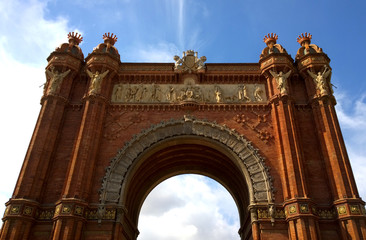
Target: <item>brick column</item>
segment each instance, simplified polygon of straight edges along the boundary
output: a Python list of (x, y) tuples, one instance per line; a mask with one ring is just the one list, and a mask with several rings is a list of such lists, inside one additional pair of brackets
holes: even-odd
[[(267, 79), (269, 98), (272, 110), (271, 112), (274, 125), (274, 132), (275, 132), (278, 149), (278, 154), (282, 172), (282, 183), (285, 201), (286, 200), (299, 197), (306, 198), (307, 196), (307, 189), (303, 167), (303, 159), (301, 145), (297, 127), (296, 117), (294, 111), (294, 100), (291, 96), (291, 75), (293, 71), (293, 60), (286, 54), (273, 54), (268, 57), (260, 61), (261, 65), (262, 73)], [(280, 88), (278, 82), (280, 77), (285, 78), (283, 88)]]
[[(285, 202), (283, 204), (286, 209), (292, 205), (298, 206), (303, 205), (308, 209), (311, 201), (308, 197), (308, 188), (304, 168), (303, 166), (304, 162), (303, 155), (295, 111), (295, 101), (292, 96), (292, 74), (296, 73), (293, 63), (293, 59), (283, 50), (281, 53), (277, 53), (274, 51), (266, 56), (262, 55), (260, 62), (262, 74), (267, 78), (268, 93), (271, 106), (271, 111), (276, 143), (278, 147), (278, 156), (282, 187)], [(289, 235), (289, 239), (317, 239), (318, 233), (315, 227), (309, 228), (310, 223), (316, 225), (316, 218), (310, 211), (306, 212), (297, 211), (296, 215), (287, 215), (286, 219), (289, 225), (288, 229)], [(278, 49), (282, 49), (279, 45)]]
[[(112, 79), (118, 71), (118, 67), (120, 62), (118, 57), (108, 52), (107, 44), (99, 44), (97, 48), (86, 58), (86, 72), (89, 76), (89, 87), (84, 98), (84, 110), (81, 123), (74, 147), (64, 187), (62, 199), (57, 204), (56, 209), (59, 209), (60, 214), (55, 215), (54, 221), (55, 221), (52, 240), (63, 240), (68, 239), (76, 240), (80, 238), (85, 220), (82, 214), (78, 216), (75, 213), (76, 205), (79, 209), (87, 206), (86, 202), (89, 197), (95, 165), (99, 148), (100, 139), (102, 135), (103, 125), (107, 107), (108, 105)], [(66, 212), (62, 210), (66, 208)], [(110, 49), (114, 46), (109, 46)]]
[[(39, 205), (38, 201), (41, 196), (46, 175), (54, 153), (57, 142), (57, 137), (60, 133), (65, 109), (67, 105), (73, 83), (73, 80), (78, 73), (83, 60), (81, 52), (72, 53), (70, 52), (65, 52), (58, 48), (48, 58), (49, 63), (46, 69), (46, 74), (48, 78), (44, 88), (44, 94), (41, 100), (42, 107), (33, 133), (13, 195), (7, 204), (9, 210), (3, 219), (4, 223), (4, 227), (0, 235), (0, 239), (28, 239), (30, 228), (34, 220), (34, 216), (36, 209)], [(70, 46), (66, 42), (65, 47)]]
[[(365, 230), (365, 226), (362, 225), (366, 218), (362, 210), (364, 207), (364, 203), (359, 196), (341, 131), (335, 110), (336, 101), (332, 93), (332, 88), (330, 82), (330, 75), (329, 58), (323, 53), (314, 53), (303, 56), (299, 58), (298, 67), (305, 81), (309, 99), (310, 99), (318, 137), (321, 148), (322, 158), (326, 167), (326, 173), (328, 177), (332, 194), (334, 200), (333, 205), (337, 210), (340, 228), (343, 239), (366, 239)], [(316, 82), (321, 80), (315, 78), (319, 75), (317, 74), (323, 75), (323, 86)]]

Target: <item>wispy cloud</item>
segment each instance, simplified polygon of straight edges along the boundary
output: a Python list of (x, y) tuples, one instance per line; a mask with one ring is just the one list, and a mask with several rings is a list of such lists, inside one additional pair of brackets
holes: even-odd
[[(180, 52), (177, 47), (177, 46), (171, 43), (161, 42), (155, 44), (141, 45), (136, 45), (132, 47), (129, 48), (128, 52), (124, 53), (124, 57), (130, 62), (174, 62), (173, 57), (175, 55), (179, 54)], [(124, 61), (124, 59), (120, 60)]]
[(170, 0), (165, 0), (165, 7), (166, 13), (170, 22), (170, 23), (174, 23), (174, 30), (176, 34), (176, 43), (180, 50), (184, 51), (190, 49), (197, 50), (206, 43), (207, 43), (208, 39), (202, 33), (200, 28), (202, 24), (196, 22), (198, 18), (205, 17), (209, 17), (210, 13), (208, 8), (205, 3), (185, 0), (178, 0), (174, 1)]
[(184, 37), (184, 30), (185, 24), (184, 17), (184, 0), (180, 0), (176, 1), (178, 2), (178, 37), (180, 45), (180, 48), (183, 48), (185, 46), (184, 43), (185, 38)]

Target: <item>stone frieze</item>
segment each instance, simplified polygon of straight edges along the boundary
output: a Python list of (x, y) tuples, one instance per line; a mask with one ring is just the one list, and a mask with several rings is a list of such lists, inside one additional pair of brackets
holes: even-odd
[(258, 103), (267, 103), (267, 98), (264, 84), (182, 84), (115, 84), (113, 90), (111, 101), (113, 103), (175, 103), (186, 102), (209, 103), (222, 103), (226, 104), (235, 103), (245, 103), (249, 104)]

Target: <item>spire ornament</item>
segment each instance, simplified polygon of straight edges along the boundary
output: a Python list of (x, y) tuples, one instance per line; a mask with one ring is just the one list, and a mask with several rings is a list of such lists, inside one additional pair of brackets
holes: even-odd
[(106, 32), (103, 36), (104, 43), (109, 44), (111, 44), (112, 46), (116, 43), (114, 42), (117, 42), (117, 36), (112, 33), (111, 35), (109, 31), (108, 34)]
[(305, 32), (298, 36), (297, 41), (301, 46), (298, 51), (295, 58), (298, 59), (310, 53), (321, 53), (323, 52), (321, 48), (314, 44), (311, 44), (312, 35), (309, 33)]
[(273, 53), (287, 53), (285, 49), (279, 44), (277, 44), (278, 35), (275, 33), (269, 33), (264, 37), (263, 41), (266, 43), (267, 47), (263, 49), (262, 54), (261, 52), (260, 59), (261, 59)]
[(55, 52), (62, 53), (67, 53), (81, 60), (85, 59), (84, 58), (84, 56), (80, 47), (79, 46), (80, 43), (82, 42), (83, 38), (80, 33), (74, 32), (69, 32), (67, 36), (68, 38), (68, 43), (63, 43), (58, 47), (55, 50)]
[(74, 45), (78, 45), (82, 42), (83, 38), (81, 35), (82, 34), (71, 32), (70, 31), (68, 35), (69, 43), (70, 44)]
[(311, 44), (312, 35), (309, 33), (305, 32), (305, 34), (303, 33), (297, 38), (297, 42), (302, 46), (307, 45), (307, 49), (308, 49), (310, 42)]
[(267, 44), (267, 46), (272, 43), (274, 44), (272, 45), (276, 44), (277, 38), (278, 40), (278, 35), (275, 33), (269, 33), (264, 37), (263, 41)]
[(120, 56), (117, 49), (114, 45), (117, 41), (117, 36), (114, 34), (109, 32), (103, 34), (103, 38), (104, 42), (99, 44), (98, 46), (93, 49), (93, 53), (100, 53), (102, 54), (107, 53), (119, 60), (120, 60)]

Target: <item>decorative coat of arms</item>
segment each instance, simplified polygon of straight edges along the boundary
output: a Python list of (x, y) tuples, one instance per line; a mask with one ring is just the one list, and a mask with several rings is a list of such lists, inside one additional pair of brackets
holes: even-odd
[(175, 66), (174, 70), (180, 72), (186, 72), (190, 73), (194, 71), (198, 71), (203, 70), (205, 69), (205, 65), (204, 62), (208, 59), (204, 56), (198, 58), (198, 53), (193, 51), (194, 50), (188, 50), (185, 52), (183, 52), (183, 56), (181, 59), (180, 57), (176, 55), (174, 56)]

